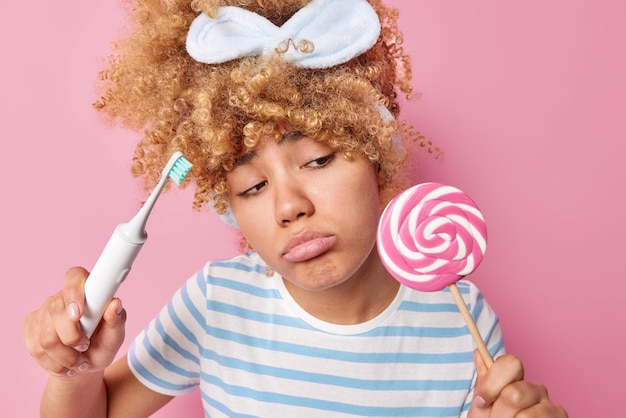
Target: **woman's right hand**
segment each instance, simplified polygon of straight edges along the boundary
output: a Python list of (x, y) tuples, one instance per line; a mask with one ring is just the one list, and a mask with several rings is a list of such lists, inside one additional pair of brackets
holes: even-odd
[(52, 375), (68, 377), (102, 370), (112, 363), (124, 339), (126, 315), (120, 299), (114, 297), (105, 309), (103, 317), (98, 327), (89, 340), (80, 326), (79, 320), (85, 308), (84, 283), (89, 273), (84, 269), (76, 267), (68, 270), (62, 291), (46, 299), (41, 307), (27, 316), (24, 327), (24, 341), (29, 352), (38, 364)]

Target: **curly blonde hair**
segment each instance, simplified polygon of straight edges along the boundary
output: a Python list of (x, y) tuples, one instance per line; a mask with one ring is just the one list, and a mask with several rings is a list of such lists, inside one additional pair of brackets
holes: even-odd
[[(279, 26), (311, 0), (142, 0), (127, 3), (131, 32), (113, 44), (114, 51), (101, 75), (102, 97), (93, 105), (112, 120), (144, 133), (134, 154), (133, 174), (144, 178), (147, 190), (155, 185), (168, 158), (174, 151), (181, 151), (194, 167), (188, 176), (195, 184), (194, 207), (199, 208), (211, 200), (217, 213), (224, 213), (228, 206), (225, 174), (233, 168), (236, 157), (247, 147), (254, 147), (261, 135), (276, 133), (278, 126), (287, 126), (317, 140), (324, 142), (348, 155), (363, 154), (379, 167), (379, 190), (388, 200), (401, 186), (394, 179), (406, 156), (394, 142), (394, 137), (417, 139), (424, 147), (431, 145), (406, 125), (394, 121), (399, 112), (398, 94), (412, 95), (410, 58), (402, 50), (402, 36), (397, 26), (397, 10), (387, 7), (379, 0), (368, 0), (381, 20), (381, 36), (370, 50), (344, 64), (325, 69), (305, 69), (296, 67), (279, 58), (262, 60), (258, 57), (247, 57), (216, 65), (198, 63), (188, 55), (185, 45), (188, 28), (200, 11), (215, 18), (219, 7), (227, 5), (238, 6), (260, 14)], [(395, 118), (384, 117), (377, 105), (386, 107)]]

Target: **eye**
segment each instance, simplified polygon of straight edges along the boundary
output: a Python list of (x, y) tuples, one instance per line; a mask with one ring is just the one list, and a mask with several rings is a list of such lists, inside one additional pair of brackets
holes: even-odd
[(254, 195), (260, 191), (266, 186), (268, 182), (267, 181), (263, 181), (259, 183), (258, 183), (251, 187), (237, 194), (237, 196), (245, 197)]
[(328, 165), (333, 161), (336, 156), (335, 152), (329, 154), (319, 158), (313, 160), (308, 163), (304, 166), (316, 169), (322, 168)]

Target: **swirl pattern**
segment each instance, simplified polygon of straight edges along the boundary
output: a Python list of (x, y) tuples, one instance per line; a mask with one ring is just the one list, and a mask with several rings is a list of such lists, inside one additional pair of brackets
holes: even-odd
[(484, 217), (474, 202), (462, 191), (451, 186), (434, 183), (423, 183), (414, 186), (401, 193), (392, 200), (384, 210), (379, 223), (377, 235), (377, 244), (380, 258), (387, 269), (398, 281), (414, 289), (424, 291), (438, 291), (473, 272), (482, 260), (486, 249), (487, 235)]

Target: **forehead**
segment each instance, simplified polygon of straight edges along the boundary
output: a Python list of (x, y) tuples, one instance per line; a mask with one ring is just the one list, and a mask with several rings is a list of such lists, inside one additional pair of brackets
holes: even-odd
[(262, 136), (258, 143), (251, 147), (246, 147), (235, 160), (234, 166), (237, 167), (248, 163), (258, 156), (257, 151), (259, 145), (276, 137), (276, 144), (281, 145), (289, 143), (294, 143), (306, 136), (302, 132), (295, 130), (279, 130), (276, 135), (268, 135)]

